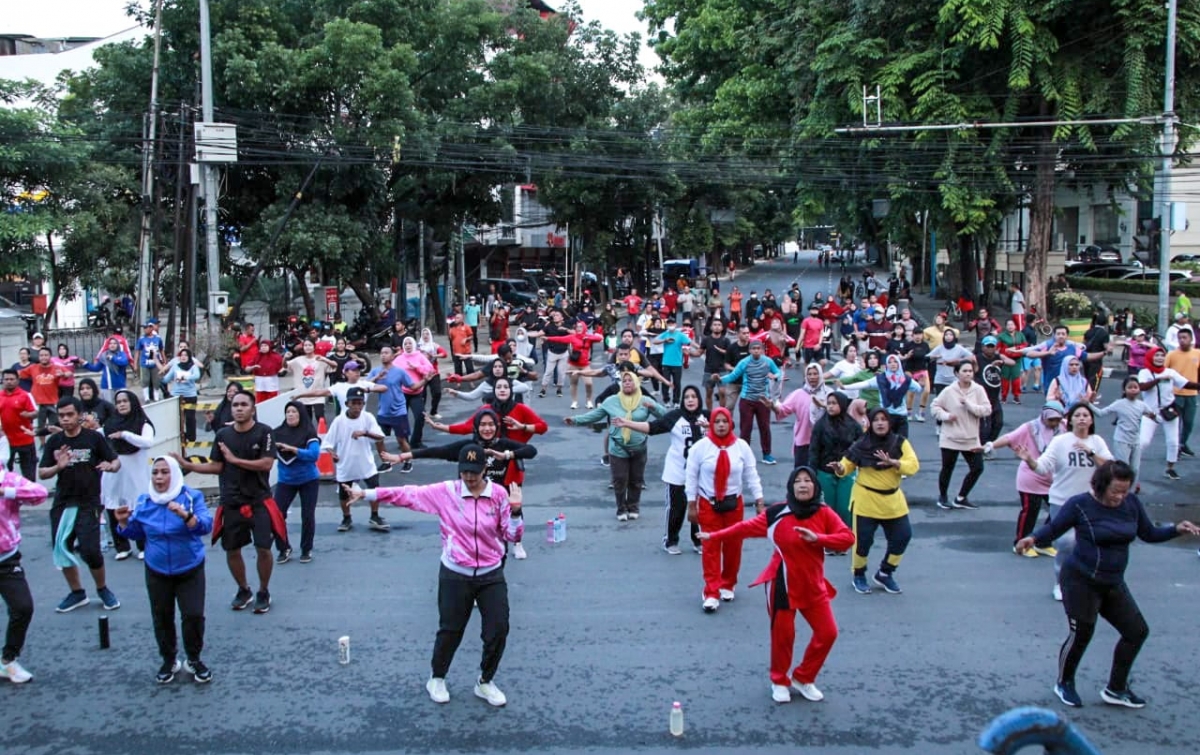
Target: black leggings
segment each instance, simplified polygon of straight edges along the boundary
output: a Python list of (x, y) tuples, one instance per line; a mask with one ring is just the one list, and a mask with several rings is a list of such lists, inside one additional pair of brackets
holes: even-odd
[[(321, 480), (317, 479), (299, 485), (277, 482), (274, 492), (274, 498), (282, 516), (286, 519), (289, 509), (297, 494), (300, 498), (301, 530), (300, 548), (302, 554), (312, 552), (315, 533), (315, 513)], [(281, 554), (290, 548), (289, 541), (275, 537), (277, 549)]]
[(952, 475), (960, 453), (966, 462), (969, 470), (963, 481), (958, 494), (958, 498), (967, 498), (976, 483), (983, 472), (983, 456), (981, 452), (973, 451), (962, 451), (953, 449), (941, 448), (941, 468), (938, 481), (940, 498), (945, 500)]
[(21, 562), (21, 554), (17, 552), (0, 563), (0, 596), (7, 606), (9, 616), (2, 657), (3, 664), (17, 659), (20, 655), (34, 611), (34, 604)]
[[(684, 485), (667, 485), (667, 516), (665, 546), (671, 546), (678, 545), (681, 531), (686, 518), (687, 504)], [(697, 536), (700, 529), (698, 523), (690, 523), (690, 535), (693, 545), (698, 547), (701, 543)]]
[(1018, 519), (1014, 544), (1021, 539), (1031, 535), (1036, 526), (1038, 516), (1043, 506), (1048, 506), (1048, 495), (1019, 491), (1021, 510)]
[(503, 566), (485, 574), (474, 576), (465, 575), (449, 570), (444, 565), (440, 567), (438, 591), (439, 627), (436, 636), (432, 660), (432, 677), (445, 678), (462, 639), (473, 609), (477, 605), (481, 616), (483, 651), (480, 667), (480, 682), (490, 682), (496, 673), (504, 652), (509, 631), (509, 604)]
[(187, 572), (177, 575), (165, 575), (146, 567), (145, 575), (155, 634), (160, 654), (164, 660), (174, 661), (178, 652), (175, 622), (175, 607), (178, 602), (182, 626), (182, 637), (186, 657), (191, 661), (199, 660), (203, 647), (205, 620), (205, 567), (203, 563)]
[(427, 384), (427, 393), (429, 400), (429, 412), (432, 416), (438, 414), (438, 410), (442, 396), (442, 381), (439, 373), (435, 373), (430, 379)]
[(887, 550), (884, 558), (880, 564), (879, 570), (888, 575), (895, 571), (912, 538), (912, 528), (908, 514), (892, 519), (878, 519), (854, 514), (853, 521), (856, 538), (855, 555), (853, 566), (855, 574), (865, 574), (867, 561), (877, 529), (883, 528), (887, 543)]
[(1108, 686), (1114, 693), (1127, 690), (1129, 673), (1136, 657), (1149, 634), (1149, 628), (1126, 584), (1107, 585), (1093, 581), (1073, 566), (1067, 564), (1061, 571), (1060, 580), (1063, 596), (1063, 606), (1068, 618), (1069, 633), (1059, 653), (1059, 683), (1073, 684), (1077, 668), (1093, 636), (1098, 616), (1108, 621), (1121, 634), (1114, 651)]

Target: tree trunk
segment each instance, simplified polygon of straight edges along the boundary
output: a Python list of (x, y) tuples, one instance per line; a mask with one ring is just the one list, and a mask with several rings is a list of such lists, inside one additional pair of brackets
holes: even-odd
[(311, 323), (316, 319), (316, 314), (315, 303), (306, 284), (304, 274), (301, 268), (291, 267), (287, 270), (296, 278), (299, 290), (303, 299), (304, 303), (307, 321)]
[(46, 312), (44, 316), (45, 327), (49, 328), (57, 306), (61, 291), (52, 234), (47, 232), (46, 237), (48, 256), (48, 262), (50, 274), (50, 279), (53, 285), (53, 292), (48, 301)]
[(978, 304), (978, 289), (977, 284), (978, 280), (977, 269), (975, 262), (974, 243), (974, 234), (965, 234), (959, 233), (957, 237), (958, 241), (958, 258), (959, 280), (960, 289), (963, 295)]
[(1047, 261), (1052, 242), (1052, 231), (1054, 214), (1055, 170), (1056, 147), (1050, 132), (1046, 131), (1037, 147), (1030, 211), (1029, 243), (1024, 256), (1025, 283), (1024, 291), (1028, 304), (1035, 306), (1042, 315), (1047, 315)]
[(987, 242), (985, 246), (985, 250), (983, 276), (983, 282), (985, 306), (991, 307), (991, 299), (995, 284), (997, 253), (997, 241), (993, 239)]
[(347, 284), (355, 293), (358, 297), (363, 308), (377, 308), (377, 302), (375, 301), (374, 294), (366, 280), (364, 274), (360, 273), (348, 280)]

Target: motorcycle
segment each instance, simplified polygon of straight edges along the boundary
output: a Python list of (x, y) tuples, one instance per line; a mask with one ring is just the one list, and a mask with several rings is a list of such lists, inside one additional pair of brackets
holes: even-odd
[(367, 350), (376, 351), (390, 343), (390, 335), (391, 327), (382, 322), (369, 307), (360, 310), (353, 323), (347, 330), (345, 334), (348, 343), (356, 350)]

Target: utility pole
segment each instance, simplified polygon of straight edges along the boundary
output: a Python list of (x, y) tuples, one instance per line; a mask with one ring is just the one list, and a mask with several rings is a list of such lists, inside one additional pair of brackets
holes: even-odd
[[(203, 162), (203, 183), (206, 263), (209, 295), (207, 305), (209, 335), (212, 343), (216, 343), (221, 334), (221, 316), (214, 312), (214, 303), (220, 288), (220, 265), (218, 239), (218, 193), (216, 167), (212, 162)], [(202, 116), (205, 123), (212, 123), (214, 117), (211, 34), (209, 11), (209, 0), (199, 0), (200, 23)], [(209, 361), (213, 382), (219, 385), (224, 383), (222, 355), (210, 354)]]
[(160, 62), (163, 0), (157, 0), (155, 4), (154, 45), (149, 112), (147, 118), (143, 151), (142, 221), (140, 228), (140, 250), (138, 272), (137, 309), (134, 314), (138, 319), (138, 325), (150, 318), (150, 272), (152, 261), (151, 225), (152, 209), (152, 198), (154, 194), (154, 166), (153, 155), (157, 139), (158, 113), (158, 85)]
[(1170, 255), (1173, 214), (1172, 209), (1171, 184), (1175, 143), (1175, 124), (1174, 99), (1177, 22), (1177, 0), (1168, 0), (1167, 6), (1168, 10), (1166, 49), (1163, 123), (1161, 151), (1162, 155), (1162, 165), (1155, 196), (1160, 212), (1160, 243), (1158, 299), (1158, 328), (1160, 333), (1165, 333), (1170, 324)]
[(425, 224), (423, 220), (419, 222), (418, 257), (419, 293), (419, 303), (418, 307), (419, 319), (419, 328), (424, 327), (425, 323), (426, 307), (426, 274), (425, 251)]

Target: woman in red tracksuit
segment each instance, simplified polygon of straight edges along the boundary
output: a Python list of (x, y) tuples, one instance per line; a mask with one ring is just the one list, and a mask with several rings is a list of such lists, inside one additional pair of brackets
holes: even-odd
[[(771, 650), (770, 673), (773, 699), (779, 703), (791, 702), (790, 686), (809, 701), (821, 701), (825, 695), (815, 686), (815, 680), (837, 638), (838, 630), (831, 608), (831, 601), (837, 592), (824, 576), (824, 555), (826, 550), (845, 551), (855, 544), (854, 534), (831, 508), (822, 503), (815, 470), (805, 466), (794, 469), (787, 482), (787, 501), (769, 507), (757, 516), (715, 532), (703, 532), (699, 535), (706, 550), (723, 541), (738, 541), (750, 537), (766, 537), (772, 540), (775, 550), (767, 567), (752, 585), (765, 584), (768, 610), (771, 621)], [(799, 666), (791, 670), (795, 632), (795, 615), (799, 611), (814, 632)]]
[[(756, 459), (748, 444), (733, 433), (733, 424), (730, 412), (721, 406), (712, 411), (707, 436), (694, 443), (688, 454), (685, 472), (685, 494), (689, 521), (699, 524), (702, 530), (713, 532), (742, 521), (744, 517), (744, 495), (754, 500), (758, 513), (763, 510), (762, 486), (756, 467)], [(704, 548), (701, 553), (704, 584), (702, 607), (706, 613), (714, 613), (722, 601), (733, 602), (742, 553), (742, 543), (738, 540)]]
[[(496, 412), (500, 421), (500, 436), (527, 445), (535, 435), (547, 433), (548, 425), (529, 405), (516, 402), (510, 379), (506, 377), (496, 378), (493, 387), (493, 399), (478, 410)], [(475, 432), (475, 415), (461, 422), (449, 425), (429, 420), (428, 425), (437, 430), (459, 435), (469, 435)]]
[(574, 332), (563, 336), (546, 336), (545, 341), (553, 343), (563, 343), (568, 345), (570, 349), (568, 362), (571, 396), (571, 410), (578, 410), (577, 393), (581, 376), (585, 386), (586, 408), (590, 409), (594, 408), (592, 377), (582, 376), (573, 371), (586, 370), (590, 364), (590, 353), (593, 343), (603, 341), (603, 333), (588, 333), (586, 324), (581, 320), (576, 320)]

